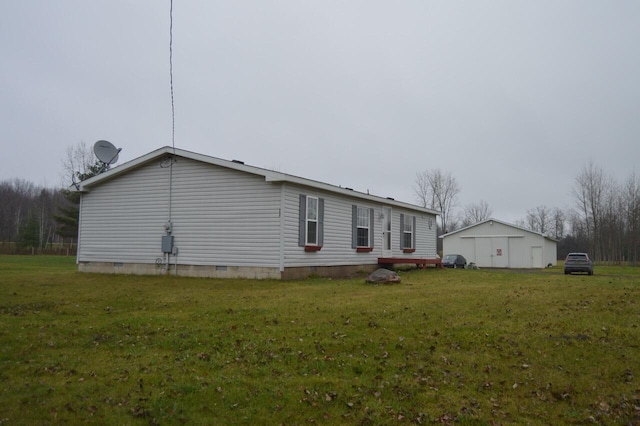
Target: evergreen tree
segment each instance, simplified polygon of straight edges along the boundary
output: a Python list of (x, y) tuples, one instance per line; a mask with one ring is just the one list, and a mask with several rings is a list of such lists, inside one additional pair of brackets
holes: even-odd
[(80, 193), (73, 190), (63, 189), (62, 193), (66, 201), (65, 205), (58, 207), (58, 214), (54, 214), (54, 218), (57, 224), (56, 232), (62, 237), (72, 239), (76, 242), (78, 235), (78, 227), (79, 209)]
[(17, 237), (17, 244), (19, 248), (34, 248), (39, 247), (39, 225), (38, 220), (35, 214), (30, 213), (27, 219), (20, 227)]
[[(79, 206), (81, 194), (74, 189), (65, 189), (62, 192), (67, 204), (58, 208), (58, 214), (54, 215), (57, 225), (56, 232), (64, 238), (70, 238), (77, 242), (78, 234)], [(96, 159), (94, 164), (86, 167), (86, 172), (75, 171), (74, 176), (74, 183), (83, 181), (100, 173), (103, 169), (103, 164)]]

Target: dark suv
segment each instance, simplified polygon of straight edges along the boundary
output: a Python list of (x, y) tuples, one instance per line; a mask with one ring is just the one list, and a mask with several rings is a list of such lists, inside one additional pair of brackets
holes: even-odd
[(443, 256), (442, 263), (444, 267), (453, 268), (465, 268), (467, 263), (466, 259), (462, 255), (452, 254)]
[(569, 253), (565, 259), (564, 268), (564, 274), (569, 274), (575, 272), (582, 272), (590, 274), (588, 275), (593, 275), (593, 263), (590, 259), (587, 253)]

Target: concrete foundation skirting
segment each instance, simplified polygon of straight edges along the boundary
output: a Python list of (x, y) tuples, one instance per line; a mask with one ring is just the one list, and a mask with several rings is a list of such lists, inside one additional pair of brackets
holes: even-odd
[(376, 264), (369, 264), (365, 265), (353, 265), (331, 266), (321, 266), (299, 267), (286, 268), (282, 273), (282, 280), (289, 280), (302, 279), (311, 276), (318, 276), (330, 278), (349, 278), (361, 275), (366, 275), (380, 267)]
[(171, 275), (210, 278), (237, 278), (260, 279), (279, 279), (288, 280), (301, 279), (311, 276), (320, 276), (330, 278), (345, 278), (367, 274), (378, 268), (378, 265), (316, 266), (287, 268), (281, 273), (278, 268), (258, 267), (225, 266), (197, 265), (177, 265), (177, 272), (173, 263), (167, 271), (163, 265), (132, 263), (108, 262), (79, 262), (78, 267), (79, 272), (91, 273), (146, 275)]
[(148, 275), (171, 275), (210, 278), (239, 278), (262, 279), (281, 279), (281, 274), (278, 268), (254, 267), (243, 267), (229, 266), (219, 267), (208, 265), (177, 265), (177, 272), (175, 264), (171, 264), (168, 270), (162, 265), (137, 263), (133, 264), (116, 262), (79, 262), (78, 267), (79, 272), (94, 273), (117, 274)]

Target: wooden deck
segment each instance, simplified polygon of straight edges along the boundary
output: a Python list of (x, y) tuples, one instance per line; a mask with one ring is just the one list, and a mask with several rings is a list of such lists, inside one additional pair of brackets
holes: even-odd
[(386, 266), (396, 264), (415, 264), (419, 268), (424, 269), (429, 265), (433, 265), (437, 268), (443, 268), (442, 262), (440, 258), (433, 259), (419, 258), (400, 258), (390, 257), (388, 258), (378, 258), (378, 264), (382, 266)]

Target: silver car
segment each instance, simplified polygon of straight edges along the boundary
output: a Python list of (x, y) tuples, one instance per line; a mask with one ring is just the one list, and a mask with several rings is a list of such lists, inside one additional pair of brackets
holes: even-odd
[(587, 253), (569, 253), (565, 259), (564, 268), (564, 274), (570, 274), (574, 272), (581, 272), (586, 273), (589, 275), (593, 275), (593, 262), (589, 257)]

